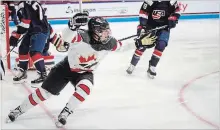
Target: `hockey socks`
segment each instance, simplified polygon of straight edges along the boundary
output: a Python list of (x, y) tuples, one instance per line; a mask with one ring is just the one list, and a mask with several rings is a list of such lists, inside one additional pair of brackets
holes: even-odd
[(40, 72), (45, 72), (45, 65), (43, 56), (39, 53), (35, 53), (34, 55), (31, 55), (32, 60), (35, 66), (39, 73)]
[(67, 118), (70, 114), (74, 113), (73, 112), (79, 105), (80, 104), (84, 101), (85, 101), (86, 97), (91, 94), (90, 93), (90, 92), (93, 85), (94, 84), (90, 83), (92, 82), (86, 79), (84, 79), (80, 81), (76, 86), (76, 90), (70, 98), (68, 102), (61, 112), (58, 117), (58, 122), (56, 122), (56, 126), (59, 127), (61, 127), (66, 124), (67, 120)]
[(19, 55), (19, 68), (20, 68), (25, 71), (29, 68), (28, 67), (29, 55), (28, 54), (26, 55)]
[(9, 113), (8, 116), (9, 119), (6, 119), (11, 121), (13, 121), (11, 122), (15, 121), (16, 118), (20, 115), (26, 112), (30, 109), (37, 105), (42, 101), (44, 101), (51, 97), (52, 94), (51, 94), (44, 89), (43, 88), (39, 88), (34, 91), (36, 92), (34, 92), (28, 96), (29, 97), (25, 99), (21, 105), (20, 105)]
[(131, 64), (135, 66), (136, 66), (139, 61), (141, 56), (142, 56), (143, 52), (137, 49), (136, 49), (131, 61)]
[(150, 66), (152, 66), (156, 67), (159, 61), (161, 56), (162, 56), (162, 52), (156, 49), (155, 49), (152, 55), (151, 59), (149, 63), (150, 63)]

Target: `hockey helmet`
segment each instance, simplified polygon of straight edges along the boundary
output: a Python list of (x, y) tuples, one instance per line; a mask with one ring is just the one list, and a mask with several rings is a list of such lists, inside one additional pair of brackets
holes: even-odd
[(92, 35), (93, 39), (97, 41), (103, 43), (101, 44), (106, 44), (111, 38), (111, 31), (109, 25), (109, 24), (106, 19), (105, 19), (101, 17), (93, 17), (89, 20), (88, 25), (88, 29), (89, 31)]

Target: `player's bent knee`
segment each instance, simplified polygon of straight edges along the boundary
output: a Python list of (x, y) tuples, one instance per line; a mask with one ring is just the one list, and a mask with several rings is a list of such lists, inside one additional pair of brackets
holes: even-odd
[(91, 90), (93, 85), (91, 81), (86, 79), (82, 79), (84, 80), (79, 81), (76, 86), (77, 86), (76, 91), (73, 95), (79, 100), (82, 102), (83, 102), (88, 95), (90, 95)]
[(156, 49), (162, 52), (164, 51), (167, 45), (168, 44), (164, 41), (158, 41), (158, 42), (155, 48)]

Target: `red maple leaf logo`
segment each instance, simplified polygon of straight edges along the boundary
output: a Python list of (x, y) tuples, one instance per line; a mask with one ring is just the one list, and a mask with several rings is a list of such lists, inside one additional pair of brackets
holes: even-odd
[(79, 59), (80, 63), (84, 63), (94, 60), (96, 60), (94, 53), (92, 56), (88, 56), (87, 58), (82, 56), (79, 57)]

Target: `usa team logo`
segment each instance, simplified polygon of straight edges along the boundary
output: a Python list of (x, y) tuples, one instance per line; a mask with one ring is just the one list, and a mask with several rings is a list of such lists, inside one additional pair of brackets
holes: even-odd
[(155, 19), (159, 19), (164, 16), (165, 16), (165, 11), (163, 10), (153, 10), (152, 14), (152, 18)]

